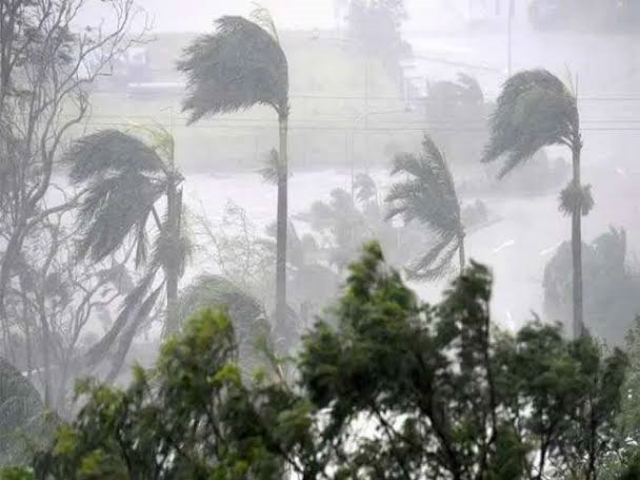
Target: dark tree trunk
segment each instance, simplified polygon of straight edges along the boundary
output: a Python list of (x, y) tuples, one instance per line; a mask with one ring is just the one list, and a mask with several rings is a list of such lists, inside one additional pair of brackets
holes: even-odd
[[(573, 329), (574, 337), (577, 338), (584, 333), (583, 312), (583, 289), (582, 266), (582, 256), (581, 223), (582, 209), (580, 204), (572, 212), (572, 256), (573, 278)], [(573, 177), (573, 183), (576, 194), (580, 194), (581, 190), (580, 170), (581, 140), (578, 138), (572, 149)]]
[(287, 229), (288, 219), (288, 165), (287, 144), (288, 122), (288, 107), (279, 112), (279, 158), (277, 218), (277, 248), (276, 271), (276, 317), (275, 321), (280, 335), (286, 334), (282, 330), (286, 322), (286, 307), (287, 303), (286, 284)]

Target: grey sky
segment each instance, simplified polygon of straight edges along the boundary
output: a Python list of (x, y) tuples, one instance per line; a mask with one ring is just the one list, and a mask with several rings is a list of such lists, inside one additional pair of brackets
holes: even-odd
[[(227, 14), (248, 15), (253, 8), (254, 0), (139, 0), (139, 4), (154, 18), (154, 29), (158, 31), (205, 31), (210, 29), (214, 18)], [(260, 0), (260, 4), (269, 9), (281, 29), (325, 29), (335, 27), (335, 7), (341, 1), (331, 0)], [(464, 16), (469, 4), (467, 0), (405, 0), (410, 17), (409, 28), (434, 28), (449, 25), (453, 26)], [(486, 2), (493, 3), (493, 0), (476, 0), (478, 6)]]

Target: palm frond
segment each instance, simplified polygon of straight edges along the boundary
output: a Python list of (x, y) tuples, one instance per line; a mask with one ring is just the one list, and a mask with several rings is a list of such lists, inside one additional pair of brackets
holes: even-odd
[(583, 185), (577, 188), (575, 187), (575, 183), (571, 181), (561, 192), (559, 198), (559, 209), (565, 216), (569, 216), (573, 214), (573, 212), (579, 212), (582, 216), (586, 216), (593, 208), (595, 204), (591, 191), (591, 185)]
[(366, 203), (372, 200), (371, 199), (376, 197), (377, 193), (377, 187), (375, 182), (371, 176), (365, 173), (361, 173), (355, 176), (354, 187), (356, 191), (356, 199), (361, 203)]
[(142, 124), (132, 123), (131, 126), (131, 130), (141, 133), (148, 139), (148, 146), (170, 165), (172, 165), (174, 160), (175, 144), (175, 140), (173, 136), (166, 127), (158, 123), (156, 123), (152, 126)]
[(238, 16), (225, 16), (216, 21), (217, 29), (214, 34), (200, 36), (184, 51), (182, 60), (178, 62), (178, 69), (187, 76), (187, 94), (182, 110), (190, 112), (189, 124), (207, 115), (213, 115), (246, 109), (258, 104), (270, 106), (282, 114), (288, 107), (288, 94), (289, 84), (287, 59), (281, 47), (273, 36), (255, 23)]
[(438, 278), (448, 272), (453, 256), (460, 247), (459, 240), (464, 229), (459, 201), (452, 176), (444, 157), (430, 136), (425, 135), (420, 156), (402, 154), (395, 157), (391, 175), (404, 175), (405, 179), (392, 185), (386, 198), (388, 205), (387, 218), (401, 217), (405, 223), (417, 221), (428, 228), (435, 236), (435, 244), (423, 255), (416, 260), (407, 270), (411, 278), (422, 280), (430, 280)]
[(445, 236), (459, 232), (462, 227), (459, 203), (453, 179), (443, 156), (431, 138), (425, 134), (421, 155), (417, 157), (410, 154), (400, 154), (395, 157), (391, 173), (394, 176), (402, 174), (407, 178), (392, 185), (385, 200), (389, 205), (387, 215), (388, 219), (399, 216), (407, 223), (416, 220), (427, 226), (440, 236)]
[(261, 5), (256, 2), (253, 2), (254, 8), (250, 14), (250, 18), (257, 24), (265, 30), (271, 34), (278, 44), (280, 44), (279, 36), (275, 22), (273, 18), (268, 9)]
[(452, 262), (460, 247), (459, 236), (450, 236), (441, 239), (427, 251), (427, 253), (420, 257), (406, 268), (408, 278), (415, 280), (428, 281), (440, 279), (452, 271)]
[(87, 256), (97, 262), (102, 260), (122, 246), (126, 238), (133, 233), (138, 233), (137, 239), (143, 241), (147, 238), (139, 233), (145, 228), (150, 213), (153, 207), (166, 191), (166, 185), (162, 179), (156, 180), (143, 175), (131, 172), (108, 178), (97, 179), (88, 185), (78, 207), (78, 221), (82, 231), (82, 235), (79, 247), (79, 253), (81, 257)]
[(136, 137), (114, 130), (105, 130), (82, 138), (74, 143), (66, 153), (65, 160), (71, 167), (69, 176), (73, 184), (84, 184), (84, 190), (78, 209), (78, 221), (82, 231), (79, 249), (80, 256), (87, 256), (96, 261), (100, 261), (121, 247), (127, 236), (134, 233), (138, 241), (136, 257), (138, 264), (143, 260), (146, 250), (144, 229), (152, 207), (165, 192), (167, 179), (167, 169), (162, 159), (155, 150)]
[(156, 152), (139, 139), (119, 131), (110, 129), (97, 132), (81, 138), (75, 142), (65, 154), (62, 160), (70, 166), (69, 178), (73, 184), (78, 184), (93, 180), (97, 177), (120, 173), (157, 174), (165, 170), (165, 164)]
[(496, 108), (490, 119), (490, 140), (485, 150), (482, 161), (491, 162), (506, 155), (506, 161), (499, 174), (501, 178), (523, 162), (531, 158), (537, 151), (546, 146), (571, 143), (578, 132), (579, 117), (576, 99), (570, 91), (557, 77), (545, 70), (529, 70), (516, 74), (507, 80), (497, 101)]
[(265, 183), (268, 183), (272, 185), (277, 185), (279, 181), (281, 173), (281, 167), (279, 163), (279, 155), (277, 149), (271, 149), (266, 159), (264, 167), (259, 170), (259, 174), (260, 173)]

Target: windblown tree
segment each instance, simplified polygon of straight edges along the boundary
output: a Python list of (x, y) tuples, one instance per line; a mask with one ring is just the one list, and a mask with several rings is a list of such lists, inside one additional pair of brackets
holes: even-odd
[(276, 373), (270, 361), (270, 357), (273, 353), (273, 342), (272, 333), (262, 305), (253, 297), (239, 288), (227, 279), (216, 275), (202, 275), (184, 289), (179, 298), (174, 313), (177, 320), (181, 323), (207, 309), (222, 309), (226, 311), (232, 324), (236, 337), (238, 352), (238, 361), (245, 380), (250, 380), (259, 369)]
[[(51, 217), (74, 208), (73, 199), (61, 204), (51, 200), (53, 191), (61, 189), (54, 176), (63, 146), (73, 130), (86, 119), (90, 112), (90, 86), (115, 59), (141, 38), (131, 34), (128, 29), (137, 18), (135, 0), (115, 0), (107, 2), (93, 2), (85, 0), (0, 0), (0, 316), (1, 350), (12, 363), (16, 358), (13, 338), (16, 331), (15, 318), (8, 313), (9, 304), (20, 302), (20, 269), (28, 255), (28, 244), (41, 238)], [(85, 23), (88, 17), (101, 18), (100, 25)], [(88, 10), (100, 14), (87, 16)]]
[(84, 385), (79, 417), (59, 429), (51, 447), (33, 462), (37, 478), (68, 480), (95, 478), (233, 479), (353, 479), (540, 480), (550, 478), (591, 480), (638, 477), (604, 477), (604, 465), (614, 449), (628, 357), (618, 349), (606, 355), (588, 335), (569, 342), (557, 326), (532, 321), (513, 334), (496, 330), (490, 314), (491, 276), (487, 268), (473, 262), (445, 293), (439, 305), (425, 305), (403, 281), (399, 272), (385, 263), (379, 244), (369, 243), (360, 260), (351, 264), (345, 287), (331, 311), (321, 316), (305, 337), (300, 354), (295, 357), (297, 387), (259, 375), (248, 383), (241, 373), (233, 321), (216, 310), (206, 310), (188, 319), (181, 334), (166, 341), (153, 370), (135, 369), (133, 382), (127, 389), (113, 388), (93, 382)]
[[(636, 315), (640, 314), (640, 275), (628, 266), (626, 231), (611, 227), (609, 231), (601, 234), (589, 244), (583, 242), (582, 253), (584, 284), (584, 325), (591, 335), (606, 342), (609, 347), (624, 345), (626, 336)], [(543, 279), (544, 309), (547, 319), (567, 319), (571, 317), (572, 305), (571, 297), (572, 283), (572, 255), (570, 242), (563, 242), (545, 266)]]
[(425, 134), (420, 155), (400, 154), (395, 157), (391, 175), (403, 175), (407, 178), (392, 185), (386, 199), (389, 205), (387, 218), (400, 217), (406, 224), (416, 221), (428, 228), (435, 239), (430, 249), (413, 262), (407, 270), (411, 278), (428, 280), (440, 278), (449, 271), (452, 260), (457, 252), (461, 273), (465, 265), (465, 250), (464, 245), (465, 231), (462, 218), (460, 203), (457, 195), (453, 178), (444, 156), (429, 135)]
[[(88, 352), (88, 364), (94, 363), (119, 339), (118, 351), (114, 361), (111, 377), (118, 372), (131, 343), (141, 324), (148, 319), (164, 289), (166, 293), (168, 311), (164, 328), (165, 332), (172, 330), (170, 311), (177, 299), (179, 278), (183, 274), (189, 247), (182, 218), (182, 176), (175, 167), (173, 138), (165, 130), (158, 129), (147, 131), (152, 136), (150, 145), (133, 135), (115, 130), (100, 131), (82, 138), (75, 142), (66, 154), (66, 161), (71, 167), (69, 175), (72, 184), (82, 186), (82, 194), (79, 202), (78, 219), (82, 231), (78, 254), (94, 262), (100, 262), (122, 248), (132, 248), (136, 267), (144, 267), (144, 273), (135, 288), (127, 295), (121, 312), (108, 334)], [(150, 223), (155, 227), (153, 249), (149, 257), (149, 244)], [(167, 204), (163, 219), (157, 209), (163, 198)], [(161, 270), (164, 276), (159, 283), (155, 281)]]
[(572, 152), (573, 178), (560, 195), (560, 210), (566, 215), (570, 215), (572, 219), (573, 317), (573, 325), (574, 335), (579, 336), (584, 332), (583, 309), (583, 292), (581, 222), (581, 217), (587, 215), (594, 205), (589, 185), (582, 186), (580, 178), (580, 168), (581, 154), (583, 144), (580, 129), (580, 120), (576, 95), (570, 87), (546, 70), (529, 70), (518, 73), (507, 80), (497, 101), (497, 105), (490, 121), (490, 139), (482, 160), (488, 163), (504, 157), (504, 165), (498, 176), (503, 177), (515, 168), (524, 163), (543, 147), (555, 145), (566, 146)]
[(200, 36), (184, 51), (184, 57), (178, 64), (178, 69), (187, 75), (187, 95), (182, 108), (190, 113), (189, 124), (194, 123), (206, 116), (235, 112), (259, 105), (271, 106), (278, 116), (279, 128), (278, 175), (277, 238), (276, 287), (276, 324), (281, 323), (285, 317), (286, 305), (286, 258), (288, 210), (288, 174), (287, 145), (289, 106), (289, 87), (288, 64), (273, 22), (265, 10), (259, 9), (254, 16), (257, 23), (238, 16), (226, 16), (216, 20), (217, 32)]

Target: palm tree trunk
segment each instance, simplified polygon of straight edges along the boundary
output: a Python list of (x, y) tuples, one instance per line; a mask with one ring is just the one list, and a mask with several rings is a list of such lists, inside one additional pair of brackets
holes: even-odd
[[(279, 113), (279, 164), (278, 187), (277, 222), (277, 247), (276, 270), (276, 324), (280, 329), (285, 325), (287, 300), (286, 289), (286, 266), (287, 244), (288, 204), (288, 164), (287, 145), (288, 123), (288, 108), (283, 108)], [(284, 334), (281, 330), (279, 333)]]
[[(574, 337), (578, 338), (584, 333), (583, 312), (583, 289), (582, 266), (582, 261), (581, 220), (582, 211), (581, 204), (572, 210), (572, 251), (573, 273), (573, 329)], [(572, 149), (573, 177), (573, 183), (576, 194), (581, 194), (580, 165), (581, 147), (581, 142), (579, 139), (574, 145)]]
[(460, 275), (464, 274), (464, 269), (466, 264), (465, 257), (465, 255), (464, 234), (459, 235), (459, 246), (458, 250), (459, 252), (459, 257)]
[(173, 309), (178, 297), (178, 288), (180, 261), (179, 243), (180, 235), (180, 219), (179, 219), (181, 207), (179, 200), (179, 195), (177, 189), (177, 181), (173, 171), (168, 183), (167, 194), (167, 227), (171, 246), (171, 258), (165, 260), (165, 269), (167, 308), (166, 318), (163, 336), (169, 333), (174, 333), (176, 329), (176, 320), (173, 316)]

